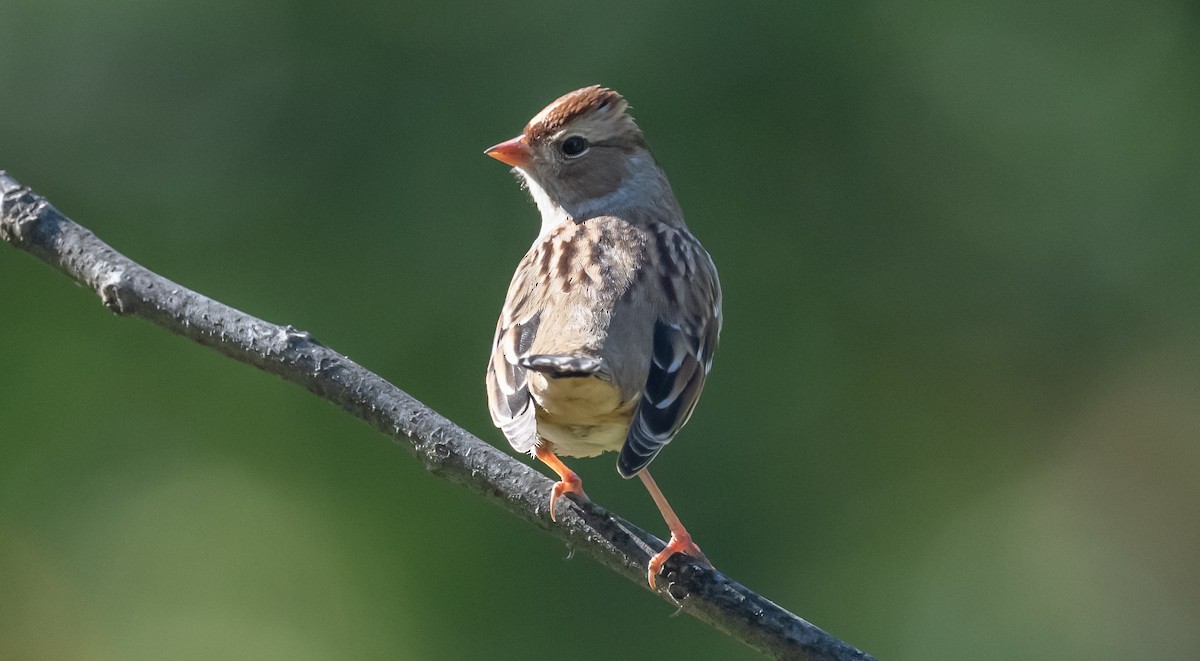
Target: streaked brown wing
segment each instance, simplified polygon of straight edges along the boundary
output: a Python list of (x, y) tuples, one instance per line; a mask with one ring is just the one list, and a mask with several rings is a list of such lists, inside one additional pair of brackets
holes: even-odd
[(500, 428), (514, 449), (523, 452), (531, 452), (537, 442), (534, 404), (529, 392), (527, 382), (527, 369), (519, 364), (520, 356), (527, 352), (541, 315), (536, 315), (526, 322), (498, 329), (486, 379), (489, 409), (494, 424)]
[(528, 371), (520, 361), (529, 352), (541, 321), (541, 297), (535, 293), (541, 290), (529, 279), (537, 276), (537, 270), (530, 267), (540, 252), (532, 249), (521, 262), (511, 283), (497, 327), (486, 377), (486, 387), (489, 409), (493, 423), (500, 428), (513, 447), (520, 452), (532, 452), (537, 443), (535, 407), (528, 389), (527, 377)]
[(708, 255), (689, 234), (691, 244), (686, 267), (667, 285), (677, 296), (676, 305), (665, 307), (654, 327), (652, 360), (645, 388), (617, 463), (618, 472), (624, 477), (630, 478), (650, 463), (666, 444), (670, 442), (690, 418), (704, 385), (718, 341), (721, 324), (721, 295), (715, 269)]

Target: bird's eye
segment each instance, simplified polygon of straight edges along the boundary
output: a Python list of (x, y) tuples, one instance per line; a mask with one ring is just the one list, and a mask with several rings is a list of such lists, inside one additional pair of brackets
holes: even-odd
[(587, 140), (581, 136), (570, 136), (563, 141), (560, 146), (561, 152), (569, 158), (574, 158), (580, 156), (588, 150), (589, 144)]

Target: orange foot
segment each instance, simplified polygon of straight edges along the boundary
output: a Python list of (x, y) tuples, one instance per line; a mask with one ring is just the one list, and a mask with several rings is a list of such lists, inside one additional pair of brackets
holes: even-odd
[(550, 498), (550, 514), (552, 521), (556, 521), (556, 502), (561, 496), (567, 493), (573, 493), (585, 499), (588, 499), (582, 488), (581, 481), (572, 471), (569, 475), (565, 475), (561, 481), (556, 482), (552, 490)]
[(652, 590), (656, 590), (656, 577), (661, 571), (662, 567), (669, 558), (676, 553), (682, 553), (691, 557), (700, 564), (711, 569), (711, 565), (698, 546), (694, 544), (690, 536), (685, 530), (679, 533), (672, 533), (670, 540), (662, 551), (653, 556), (649, 562), (647, 575), (649, 584)]
[(583, 490), (581, 481), (577, 474), (566, 466), (547, 448), (540, 446), (535, 449), (536, 456), (556, 473), (561, 478), (554, 486), (551, 493), (549, 509), (552, 521), (556, 521), (556, 501), (566, 493), (573, 493), (587, 500), (587, 497)]

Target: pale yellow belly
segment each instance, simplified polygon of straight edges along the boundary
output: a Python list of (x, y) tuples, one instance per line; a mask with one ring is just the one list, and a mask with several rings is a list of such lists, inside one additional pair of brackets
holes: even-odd
[(554, 452), (563, 456), (584, 457), (594, 456), (603, 452), (619, 450), (624, 442), (637, 398), (622, 403), (619, 390), (612, 383), (596, 377), (553, 379), (539, 373), (530, 374), (529, 387), (537, 408), (537, 430), (540, 437), (550, 443)]

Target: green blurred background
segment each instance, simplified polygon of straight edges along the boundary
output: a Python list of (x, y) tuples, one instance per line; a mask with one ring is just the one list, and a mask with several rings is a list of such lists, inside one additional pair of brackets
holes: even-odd
[[(480, 154), (562, 92), (599, 81), (623, 91), (722, 274), (727, 325), (707, 391), (691, 424), (655, 465), (657, 479), (718, 568), (880, 659), (1195, 659), (1200, 652), (1200, 15), (1194, 4), (1166, 0), (1071, 2), (763, 3), (730, 8), (719, 2), (498, 3), (130, 2), (0, 0), (0, 166), (130, 257), (176, 281), (268, 320), (304, 328), (494, 444), (506, 445), (486, 414), (481, 380), (494, 324), (512, 268), (537, 232), (536, 212), (504, 167)], [(294, 659), (563, 658), (755, 659), (755, 654), (607, 571), (460, 488), (434, 478), (381, 435), (304, 391), (149, 326), (108, 314), (95, 297), (28, 255), (0, 245), (0, 659)], [(640, 484), (619, 480), (610, 457), (573, 462), (595, 499), (661, 535), (666, 529)]]

